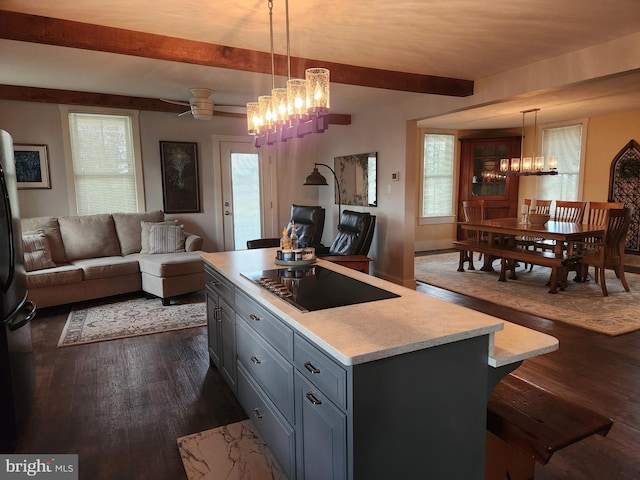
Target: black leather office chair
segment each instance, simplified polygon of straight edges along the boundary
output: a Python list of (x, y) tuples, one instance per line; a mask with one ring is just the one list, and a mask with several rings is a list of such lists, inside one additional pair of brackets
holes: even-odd
[(339, 255), (343, 256), (352, 255), (367, 255), (371, 245), (376, 221), (376, 217), (366, 212), (357, 212), (349, 210), (344, 210), (341, 215), (339, 229), (338, 233), (332, 244), (327, 251), (321, 251), (319, 255)]
[[(296, 223), (296, 232), (298, 236), (298, 245), (305, 246), (320, 247), (323, 233), (325, 218), (325, 208), (318, 206), (309, 206), (292, 204), (290, 219), (287, 229), (288, 234), (291, 235), (291, 230), (292, 222)], [(279, 246), (280, 237), (276, 238), (264, 238), (247, 241), (247, 249), (275, 247)]]

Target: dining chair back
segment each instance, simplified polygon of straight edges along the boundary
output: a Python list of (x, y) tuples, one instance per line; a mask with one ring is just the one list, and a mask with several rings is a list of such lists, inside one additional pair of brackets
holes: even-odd
[(561, 221), (575, 223), (582, 223), (583, 221), (587, 202), (579, 201), (566, 201), (556, 200), (555, 204), (554, 219), (556, 221)]
[(624, 203), (620, 202), (595, 202), (591, 201), (589, 204), (588, 218), (587, 223), (594, 225), (604, 225), (606, 222), (606, 215), (609, 209), (614, 208), (624, 208)]
[(527, 205), (528, 209), (531, 213), (549, 214), (552, 201), (550, 200), (537, 200), (534, 209), (536, 210), (532, 210), (532, 199), (524, 199), (524, 204)]
[(624, 256), (626, 239), (630, 223), (630, 208), (610, 208), (606, 213), (605, 231), (601, 241), (581, 243), (578, 252), (581, 257), (580, 263), (586, 266), (592, 265), (595, 269), (594, 281), (600, 284), (603, 296), (608, 296), (605, 277), (605, 268), (612, 268), (626, 291), (630, 290), (624, 274)]
[[(485, 201), (481, 199), (479, 200), (463, 200), (463, 214), (465, 222), (477, 221), (481, 221), (485, 219)], [(464, 271), (464, 263), (468, 263), (469, 270), (475, 270), (473, 259), (474, 252), (461, 250), (460, 255), (458, 271)], [(478, 231), (470, 230), (463, 230), (465, 239), (470, 240), (477, 241), (479, 233)], [(479, 255), (479, 259), (483, 258), (481, 252)]]

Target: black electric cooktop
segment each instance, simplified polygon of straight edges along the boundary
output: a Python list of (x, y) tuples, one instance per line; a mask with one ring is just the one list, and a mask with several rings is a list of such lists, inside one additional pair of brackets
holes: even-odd
[(302, 312), (306, 312), (387, 299), (401, 296), (317, 265), (298, 267), (289, 267), (251, 272), (241, 274), (290, 304)]

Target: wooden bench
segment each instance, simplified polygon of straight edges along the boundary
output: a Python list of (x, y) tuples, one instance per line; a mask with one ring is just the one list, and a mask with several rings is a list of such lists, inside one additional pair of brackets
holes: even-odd
[(569, 256), (565, 253), (558, 255), (553, 252), (538, 250), (529, 250), (515, 246), (492, 244), (486, 242), (466, 241), (453, 241), (453, 247), (461, 251), (458, 271), (464, 271), (464, 262), (469, 261), (471, 270), (473, 263), (472, 256), (474, 251), (488, 256), (501, 259), (501, 272), (498, 280), (503, 282), (507, 280), (506, 273), (510, 272), (509, 279), (517, 279), (515, 269), (518, 262), (550, 267), (552, 272), (549, 284), (551, 293), (557, 293), (558, 284), (563, 290), (566, 286), (566, 272), (569, 265), (578, 261), (579, 257), (575, 256)]
[(580, 405), (562, 398), (513, 374), (508, 374), (498, 384), (489, 398), (487, 412), (487, 443), (485, 473), (485, 480), (530, 480), (534, 478), (535, 464), (546, 464), (555, 452), (594, 434), (605, 436), (613, 424), (611, 419)]

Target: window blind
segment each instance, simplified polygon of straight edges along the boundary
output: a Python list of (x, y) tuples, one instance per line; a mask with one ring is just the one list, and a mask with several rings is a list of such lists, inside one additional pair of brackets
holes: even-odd
[(77, 210), (78, 215), (118, 212), (138, 212), (136, 189), (135, 166), (131, 120), (130, 116), (77, 113), (69, 113), (70, 135)]
[(582, 124), (543, 129), (542, 142), (542, 152), (547, 160), (550, 156), (558, 156), (558, 175), (544, 177), (541, 182), (540, 189), (540, 198), (574, 201), (578, 200), (578, 194), (582, 137)]
[(454, 136), (447, 134), (425, 134), (424, 139), (422, 188), (421, 217), (429, 217), (448, 216), (453, 215), (454, 146)]

